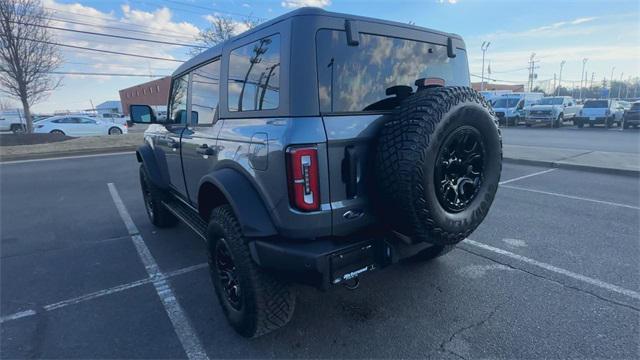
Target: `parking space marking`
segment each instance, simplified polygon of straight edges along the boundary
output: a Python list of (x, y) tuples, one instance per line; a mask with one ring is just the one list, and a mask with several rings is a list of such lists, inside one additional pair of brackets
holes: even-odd
[[(152, 282), (152, 278), (143, 279), (105, 289), (61, 301), (43, 306), (44, 311), (50, 311), (92, 300), (98, 298), (141, 286)], [(169, 272), (163, 275), (163, 279), (167, 279), (208, 267), (208, 263), (202, 263)], [(36, 315), (36, 311), (30, 309), (5, 316), (0, 317), (0, 323), (1, 323), (26, 317)]]
[(551, 168), (553, 169), (549, 169), (542, 171), (541, 171), (526, 175), (511, 179), (500, 182), (499, 185), (502, 185), (517, 181), (528, 178), (548, 173), (549, 173), (558, 169), (555, 168)]
[(143, 263), (161, 301), (187, 356), (190, 360), (197, 359), (209, 359), (200, 341), (192, 327), (185, 313), (165, 277), (160, 270), (157, 263), (150, 252), (125, 206), (114, 184), (108, 182), (108, 187), (115, 205), (131, 236), (132, 240), (140, 258)]
[(583, 275), (561, 268), (526, 257), (495, 247), (469, 239), (465, 239), (463, 244), (467, 244), (498, 254), (547, 270), (594, 286), (638, 300), (640, 300), (640, 293), (632, 290), (628, 289), (593, 278)]
[(128, 151), (126, 152), (119, 152), (96, 154), (92, 154), (71, 156), (55, 157), (50, 158), (34, 159), (23, 160), (5, 161), (0, 161), (0, 165), (11, 164), (16, 164), (36, 162), (46, 161), (63, 160), (74, 159), (87, 158), (108, 156), (121, 155), (130, 155), (136, 153), (132, 151)]
[(5, 322), (7, 321), (14, 320), (34, 315), (37, 313), (33, 310), (25, 310), (27, 311), (23, 311), (5, 316), (1, 317), (0, 318), (0, 324)]
[(640, 207), (632, 205), (625, 204), (594, 199), (581, 197), (577, 196), (557, 193), (544, 191), (515, 186), (507, 185), (502, 187), (510, 189), (525, 191), (542, 194), (561, 197), (575, 200), (579, 200), (584, 201), (613, 206), (622, 207), (636, 210), (640, 210)]

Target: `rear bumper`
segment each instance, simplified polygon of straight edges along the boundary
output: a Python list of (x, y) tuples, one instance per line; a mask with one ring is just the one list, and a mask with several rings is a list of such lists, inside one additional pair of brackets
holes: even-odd
[(590, 123), (595, 124), (605, 124), (608, 118), (609, 117), (575, 117), (574, 121), (578, 121), (586, 124)]
[(312, 241), (296, 240), (254, 240), (250, 242), (249, 246), (253, 260), (262, 268), (275, 272), (291, 281), (306, 284), (325, 289), (332, 285), (336, 285), (360, 276), (364, 273), (386, 267), (431, 246), (430, 244), (421, 244), (409, 245), (391, 236), (385, 236), (367, 235), (347, 240), (343, 238), (330, 238)]

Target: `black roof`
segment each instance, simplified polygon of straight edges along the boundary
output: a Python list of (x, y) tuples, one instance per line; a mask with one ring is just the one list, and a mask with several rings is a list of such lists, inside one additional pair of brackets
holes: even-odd
[[(239, 39), (278, 23), (297, 16), (313, 16), (334, 17), (355, 20), (359, 20), (409, 29), (434, 33), (452, 37), (458, 39), (463, 40), (460, 36), (456, 34), (448, 33), (434, 30), (409, 24), (347, 14), (326, 11), (320, 8), (310, 7), (304, 7), (289, 12), (280, 16), (265, 22), (245, 32), (234, 37), (226, 42)], [(173, 74), (174, 76), (182, 73), (191, 68), (196, 66), (201, 63), (211, 59), (220, 53), (224, 42), (206, 50), (179, 66)]]

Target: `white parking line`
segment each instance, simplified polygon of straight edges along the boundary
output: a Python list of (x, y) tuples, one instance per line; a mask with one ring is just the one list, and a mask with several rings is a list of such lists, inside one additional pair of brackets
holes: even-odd
[(552, 168), (554, 169), (549, 169), (542, 171), (541, 171), (526, 175), (511, 179), (500, 182), (499, 185), (503, 185), (506, 184), (520, 180), (540, 175), (551, 172), (556, 170), (558, 169)]
[[(141, 286), (152, 282), (152, 278), (143, 279), (101, 290), (90, 293), (43, 306), (44, 311), (51, 311), (84, 302), (123, 291)], [(199, 264), (183, 268), (166, 273), (163, 278), (166, 279), (208, 267), (208, 263)], [(0, 317), (0, 323), (35, 315), (38, 313), (34, 310), (31, 309)]]
[(545, 263), (532, 259), (482, 243), (468, 239), (466, 239), (462, 244), (467, 244), (495, 253), (544, 269), (591, 285), (638, 300), (640, 300), (640, 293), (590, 277), (576, 273)]
[(545, 191), (526, 188), (515, 186), (507, 185), (502, 187), (510, 189), (525, 191), (542, 194), (561, 197), (571, 199), (584, 201), (613, 206), (622, 207), (636, 210), (640, 210), (640, 207), (631, 205), (613, 202), (582, 197), (576, 196)]
[(7, 161), (0, 161), (0, 165), (16, 164), (25, 163), (47, 161), (62, 160), (75, 159), (86, 158), (99, 157), (119, 155), (131, 155), (136, 153), (132, 151), (128, 151), (126, 152), (118, 152), (97, 154), (93, 154), (70, 156), (57, 157), (38, 159), (21, 160)]
[(190, 360), (197, 359), (208, 359), (205, 351), (190, 323), (184, 311), (178, 302), (176, 297), (165, 277), (161, 272), (156, 262), (145, 243), (126, 208), (113, 183), (108, 183), (108, 187), (117, 209), (130, 234), (139, 256), (144, 265), (169, 318), (179, 339), (182, 344), (184, 350)]
[[(152, 278), (147, 278), (106, 289), (101, 290), (62, 301), (44, 306), (44, 310), (49, 311), (87, 301), (104, 296), (112, 294), (133, 288), (153, 282)], [(162, 280), (165, 280), (172, 277), (200, 269), (209, 266), (205, 263), (202, 263), (170, 272), (163, 275)]]

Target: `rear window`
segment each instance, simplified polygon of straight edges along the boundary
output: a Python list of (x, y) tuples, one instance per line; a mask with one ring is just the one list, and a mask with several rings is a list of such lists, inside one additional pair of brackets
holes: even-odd
[(591, 101), (586, 101), (583, 107), (584, 108), (607, 108), (608, 106), (608, 101), (606, 100), (595, 100)]
[(448, 58), (446, 46), (411, 40), (361, 33), (358, 46), (347, 46), (346, 32), (337, 30), (319, 30), (316, 39), (320, 108), (321, 112), (342, 112), (383, 111), (393, 109), (398, 104), (396, 96), (386, 96), (386, 89), (398, 85), (410, 86), (415, 91), (415, 80), (422, 78), (435, 78), (442, 79), (446, 86), (469, 86), (469, 76), (465, 51), (456, 49), (456, 58)]

